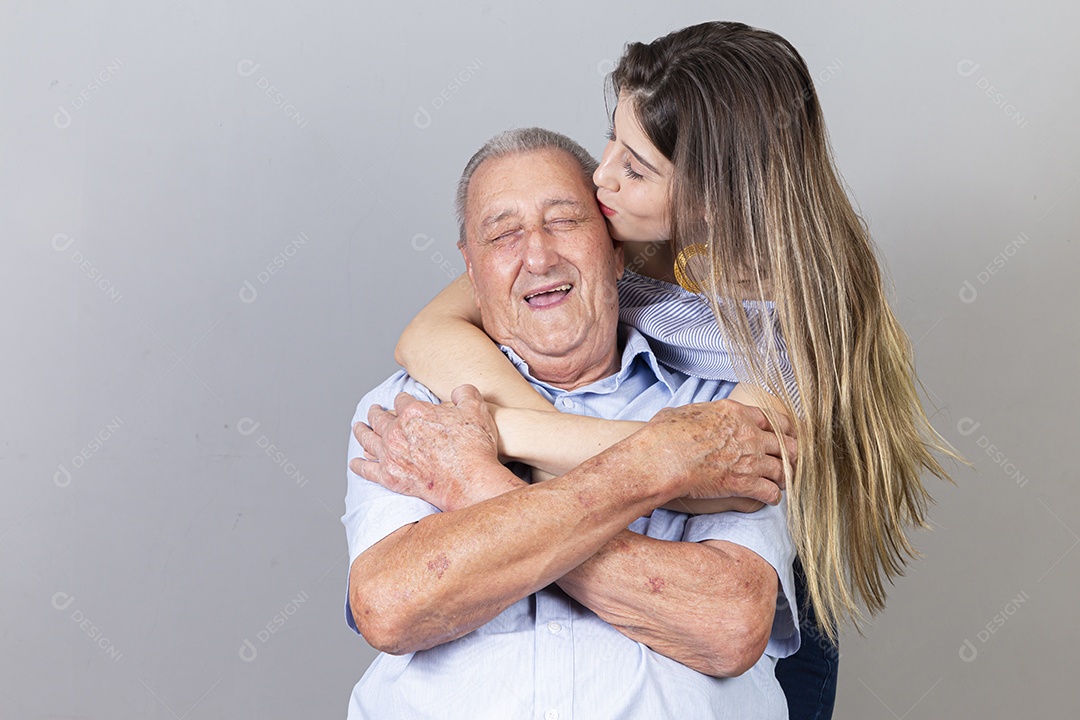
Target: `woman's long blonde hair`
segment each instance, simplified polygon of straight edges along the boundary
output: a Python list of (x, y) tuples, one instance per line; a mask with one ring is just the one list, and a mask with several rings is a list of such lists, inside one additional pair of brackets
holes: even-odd
[[(819, 103), (807, 65), (791, 44), (778, 35), (738, 23), (712, 22), (682, 29), (653, 42), (629, 44), (609, 79), (614, 96), (631, 102), (635, 116), (655, 147), (674, 163), (670, 217), (674, 253), (704, 242), (710, 262), (687, 266), (691, 278), (705, 292), (720, 325), (741, 359), (740, 378), (780, 399), (797, 424), (799, 453), (794, 478), (789, 484), (789, 523), (821, 629), (834, 640), (842, 624), (882, 610), (886, 597), (885, 579), (891, 582), (917, 554), (906, 533), (913, 526), (925, 527), (930, 496), (919, 478), (924, 471), (949, 480), (933, 452), (960, 458), (931, 426), (917, 394), (911, 343), (889, 307), (882, 275), (867, 228), (853, 208), (835, 170)], [(782, 340), (769, 323), (754, 329), (740, 299), (774, 300)], [(780, 375), (781, 342), (785, 343), (797, 384), (797, 396), (786, 388)]]

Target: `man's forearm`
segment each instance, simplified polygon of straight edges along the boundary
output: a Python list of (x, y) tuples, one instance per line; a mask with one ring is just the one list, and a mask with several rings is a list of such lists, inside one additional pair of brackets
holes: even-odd
[[(634, 520), (682, 493), (677, 489), (649, 479), (651, 474), (614, 472), (612, 468), (631, 461), (635, 449), (628, 443), (624, 452), (615, 451), (589, 461), (560, 478), (537, 485), (525, 485), (460, 510), (432, 515), (387, 537), (360, 555), (352, 567), (350, 602), (359, 629), (374, 646), (389, 652), (403, 653), (426, 648), (457, 638), (488, 622), (513, 603), (547, 585), (579, 565)], [(495, 463), (478, 469), (477, 484), (493, 488), (513, 482), (508, 470)]]
[(721, 677), (741, 674), (757, 661), (768, 643), (775, 607), (778, 580), (774, 569), (758, 555), (738, 545), (719, 541), (696, 543), (656, 540), (625, 529), (601, 547), (596, 553), (558, 580), (558, 586), (622, 633), (699, 672)]

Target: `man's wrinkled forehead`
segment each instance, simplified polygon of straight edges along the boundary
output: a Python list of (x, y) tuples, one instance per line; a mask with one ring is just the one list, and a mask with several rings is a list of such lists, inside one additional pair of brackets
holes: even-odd
[(525, 199), (521, 202), (498, 201), (491, 203), (491, 207), (483, 209), (484, 214), (480, 219), (478, 227), (482, 230), (491, 228), (509, 220), (520, 220), (528, 211), (530, 205), (542, 213), (551, 208), (564, 208), (576, 214), (585, 214), (589, 208), (588, 202), (584, 202), (579, 198), (567, 195), (556, 195), (546, 197)]
[(521, 220), (531, 213), (543, 214), (554, 208), (560, 208), (581, 216), (599, 215), (591, 179), (587, 182), (576, 160), (569, 154), (557, 149), (545, 149), (538, 151), (489, 158), (476, 169), (469, 186), (465, 204), (466, 225), (471, 230), (485, 231), (500, 223), (516, 219)]

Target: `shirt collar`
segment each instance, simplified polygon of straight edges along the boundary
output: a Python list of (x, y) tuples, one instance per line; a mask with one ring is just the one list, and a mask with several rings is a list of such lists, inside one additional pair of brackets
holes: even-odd
[(636, 360), (641, 356), (641, 363), (674, 394), (681, 384), (675, 373), (661, 365), (648, 342), (647, 338), (632, 326), (619, 323), (619, 341), (622, 346), (621, 365), (617, 373), (571, 391), (558, 388), (532, 376), (527, 363), (510, 346), (500, 345), (502, 351), (527, 380), (546, 389), (554, 396), (569, 393), (577, 394), (587, 392), (601, 394), (613, 392), (633, 373), (641, 370), (635, 370)]

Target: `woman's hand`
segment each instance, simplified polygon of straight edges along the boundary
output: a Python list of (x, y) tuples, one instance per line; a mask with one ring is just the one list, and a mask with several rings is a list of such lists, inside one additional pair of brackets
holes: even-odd
[[(635, 437), (635, 443), (644, 445), (656, 461), (652, 471), (676, 484), (683, 491), (678, 494), (694, 498), (750, 498), (773, 505), (779, 503), (790, 468), (785, 469), (778, 437), (761, 409), (730, 400), (712, 401), (661, 410)], [(789, 458), (794, 462), (798, 450), (793, 427), (787, 416), (777, 415)]]
[(419, 400), (405, 393), (397, 395), (393, 412), (375, 406), (369, 411), (368, 424), (356, 423), (354, 432), (367, 457), (351, 459), (350, 467), (355, 473), (395, 492), (421, 498), (444, 511), (459, 509), (510, 490), (515, 487), (509, 483), (495, 487), (480, 487), (474, 479), (491, 477), (489, 473), (475, 471), (487, 464), (500, 465), (497, 456), (498, 439), (497, 430), (485, 403), (475, 387), (466, 384), (452, 391), (452, 403), (437, 405)]

